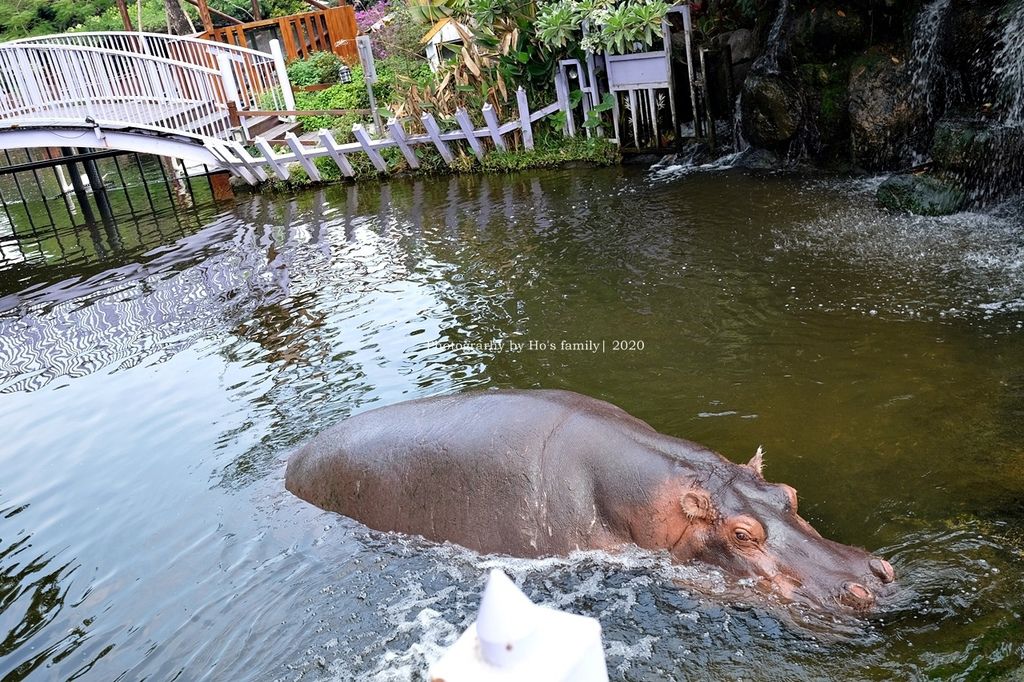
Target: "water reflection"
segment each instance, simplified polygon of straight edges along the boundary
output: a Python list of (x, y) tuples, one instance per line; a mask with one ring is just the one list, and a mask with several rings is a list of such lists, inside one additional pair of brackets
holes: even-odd
[[(43, 667), (56, 656), (62, 657), (72, 655), (86, 638), (88, 623), (71, 628), (61, 640), (42, 650), (34, 651), (25, 645), (44, 629), (58, 620), (65, 605), (72, 575), (79, 567), (75, 561), (45, 552), (39, 554), (33, 545), (31, 533), (23, 529), (12, 536), (0, 536), (0, 638), (0, 660), (7, 658), (13, 662), (9, 673), (13, 679), (20, 679)], [(5, 528), (17, 523), (17, 515), (26, 510), (27, 504), (16, 507), (0, 507), (0, 515), (5, 521)]]
[[(863, 207), (857, 194), (830, 184), (723, 172), (654, 185), (627, 170), (443, 178), (239, 199), (233, 207), (178, 229), (170, 216), (154, 217), (158, 227), (121, 225), (122, 248), (0, 280), (0, 422), (8, 437), (0, 449), (5, 504), (25, 510), (0, 522), (3, 585), (0, 633), (16, 632), (0, 672), (20, 679), (30, 658), (41, 676), (69, 677), (91, 664), (85, 678), (411, 679), (469, 622), (488, 567), (501, 564), (536, 598), (601, 618), (614, 679), (757, 676), (870, 678), (922, 674), (963, 676), (1011, 669), (1024, 642), (1016, 626), (1021, 563), (1013, 533), (1024, 483), (1020, 461), (1020, 367), (1024, 365), (1017, 309), (970, 306), (983, 288), (1016, 286), (1011, 249), (989, 249), (992, 268), (963, 267), (963, 252), (934, 236), (918, 266), (914, 244), (924, 231)], [(837, 623), (736, 600), (718, 575), (668, 565), (662, 556), (588, 554), (558, 561), (517, 562), (370, 532), (283, 493), (281, 460), (300, 442), (352, 412), (406, 398), (485, 386), (563, 387), (610, 399), (664, 431), (702, 441), (738, 459), (765, 443), (770, 477), (799, 487), (802, 510), (825, 534), (893, 557), (903, 590), (891, 610), (866, 623)], [(562, 350), (557, 341), (644, 339), (643, 352), (590, 354)], [(983, 228), (948, 226), (963, 245), (993, 244)], [(509, 341), (555, 342), (555, 350), (508, 353)], [(999, 226), (1001, 245), (1019, 232), (998, 214), (977, 219)]]

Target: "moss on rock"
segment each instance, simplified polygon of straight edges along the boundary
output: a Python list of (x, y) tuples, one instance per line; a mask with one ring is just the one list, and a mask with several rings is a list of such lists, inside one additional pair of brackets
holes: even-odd
[(892, 210), (905, 211), (921, 215), (945, 215), (957, 212), (966, 206), (968, 198), (967, 193), (956, 180), (948, 176), (931, 174), (903, 174), (890, 177), (878, 188), (876, 196), (879, 205)]

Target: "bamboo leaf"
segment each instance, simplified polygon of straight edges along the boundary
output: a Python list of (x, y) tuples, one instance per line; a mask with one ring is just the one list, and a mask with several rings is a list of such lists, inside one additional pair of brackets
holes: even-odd
[(475, 77), (479, 79), (482, 74), (480, 67), (470, 55), (469, 50), (465, 47), (463, 47), (461, 52), (463, 60), (467, 68), (472, 72)]

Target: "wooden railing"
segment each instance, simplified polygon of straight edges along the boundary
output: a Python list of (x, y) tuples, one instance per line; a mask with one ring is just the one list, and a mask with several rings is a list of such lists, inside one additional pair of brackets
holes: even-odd
[(198, 38), (205, 39), (246, 48), (255, 40), (255, 33), (267, 30), (274, 31), (281, 42), (286, 61), (290, 61), (307, 57), (314, 52), (323, 51), (332, 52), (351, 64), (358, 59), (354, 40), (358, 32), (353, 7), (346, 5), (338, 7), (218, 28), (212, 31), (199, 34)]

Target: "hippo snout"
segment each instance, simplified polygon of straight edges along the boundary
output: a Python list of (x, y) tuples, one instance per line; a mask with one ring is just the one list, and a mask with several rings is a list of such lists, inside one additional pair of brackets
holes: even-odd
[(893, 568), (889, 562), (883, 559), (875, 558), (869, 562), (870, 571), (884, 584), (888, 584), (893, 582), (895, 578), (895, 573)]
[(859, 583), (853, 582), (846, 582), (842, 587), (842, 591), (839, 597), (839, 601), (846, 605), (859, 610), (869, 608), (874, 605), (875, 597), (873, 593), (865, 586)]
[(847, 581), (842, 584), (836, 597), (839, 602), (844, 605), (859, 611), (868, 610), (875, 606), (878, 596), (875, 590), (867, 586), (865, 582), (879, 589), (895, 581), (895, 571), (888, 561), (877, 557), (869, 560), (868, 567), (872, 576), (867, 576), (865, 581)]

